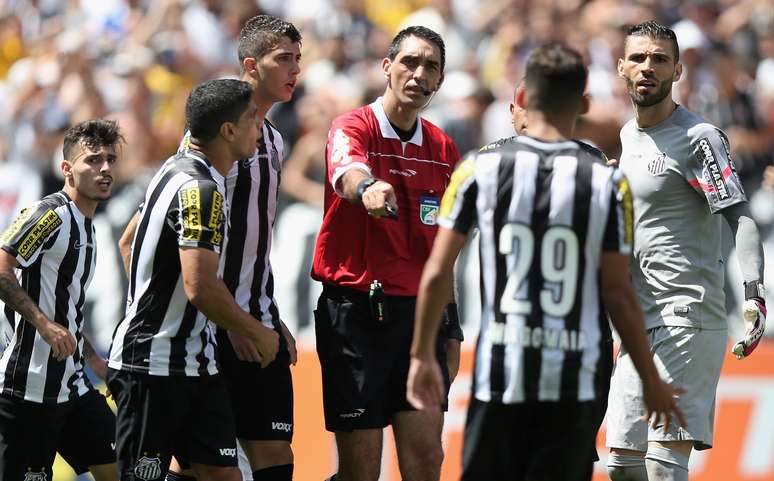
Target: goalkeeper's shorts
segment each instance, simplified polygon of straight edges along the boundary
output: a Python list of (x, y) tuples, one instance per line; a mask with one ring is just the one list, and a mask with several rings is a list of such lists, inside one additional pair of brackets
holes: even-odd
[(607, 427), (606, 442), (608, 447), (643, 451), (647, 451), (647, 442), (652, 441), (694, 441), (694, 448), (700, 450), (712, 447), (716, 390), (728, 340), (726, 330), (708, 330), (676, 326), (658, 326), (647, 331), (655, 364), (663, 380), (686, 389), (678, 400), (678, 405), (686, 416), (687, 426), (680, 426), (674, 416), (667, 431), (660, 425), (654, 428), (642, 418), (645, 414), (641, 381), (627, 351), (622, 347), (618, 355), (611, 382), (607, 416)]

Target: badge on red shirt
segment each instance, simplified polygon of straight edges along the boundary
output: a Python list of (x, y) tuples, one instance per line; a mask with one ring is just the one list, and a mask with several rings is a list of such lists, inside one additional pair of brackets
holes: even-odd
[(434, 196), (426, 195), (420, 197), (419, 216), (422, 223), (426, 225), (436, 225), (436, 221), (440, 204), (440, 199)]

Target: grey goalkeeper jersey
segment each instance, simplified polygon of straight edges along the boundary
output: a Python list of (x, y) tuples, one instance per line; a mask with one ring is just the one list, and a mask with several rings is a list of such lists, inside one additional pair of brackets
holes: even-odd
[(619, 166), (629, 180), (634, 200), (635, 230), (632, 273), (635, 288), (638, 293), (648, 329), (663, 325), (696, 327), (706, 329), (726, 329), (726, 318), (723, 287), (724, 269), (721, 251), (722, 216), (714, 214), (727, 207), (747, 200), (730, 156), (728, 140), (722, 131), (679, 105), (671, 116), (652, 128), (639, 128), (633, 118), (621, 130), (622, 153)]

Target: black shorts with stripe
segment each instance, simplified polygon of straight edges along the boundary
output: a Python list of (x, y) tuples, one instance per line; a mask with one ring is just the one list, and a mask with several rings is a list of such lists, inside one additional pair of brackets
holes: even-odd
[(293, 431), (293, 389), (289, 358), (289, 352), (285, 349), (280, 351), (274, 361), (263, 369), (259, 363), (242, 361), (237, 358), (226, 331), (219, 328), (217, 334), (219, 368), (229, 390), (231, 405), (236, 423), (236, 434), (239, 439), (260, 441), (269, 440), (292, 441)]
[(108, 369), (108, 386), (117, 403), (116, 440), (116, 451), (121, 481), (149, 481), (165, 479), (172, 454), (185, 466), (193, 463), (214, 466), (236, 467), (237, 463), (235, 428), (227, 389), (221, 376), (159, 376)]
[(0, 481), (21, 481), (25, 479), (44, 479), (34, 473), (48, 473), (46, 480), (50, 478), (56, 452), (60, 453), (77, 474), (85, 473), (92, 466), (116, 463), (116, 456), (113, 448), (115, 440), (115, 418), (104, 397), (98, 391), (92, 390), (75, 400), (59, 404), (44, 404), (25, 401), (7, 396), (0, 396)]
[[(322, 368), (323, 396), (326, 429), (333, 432), (380, 428), (390, 425), (395, 412), (415, 410), (406, 400), (406, 387), (410, 357), (410, 346), (413, 334), (416, 297), (386, 296), (385, 303), (387, 314), (385, 321), (379, 322), (371, 314), (367, 293), (325, 284), (315, 312), (315, 324), (317, 351)], [(449, 382), (446, 354), (447, 333), (441, 332), (438, 337), (437, 354), (448, 392)]]

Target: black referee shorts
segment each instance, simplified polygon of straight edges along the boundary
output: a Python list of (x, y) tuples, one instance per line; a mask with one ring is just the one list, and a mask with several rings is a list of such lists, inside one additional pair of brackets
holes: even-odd
[[(367, 293), (325, 284), (315, 312), (316, 346), (322, 369), (323, 396), (326, 430), (351, 432), (356, 429), (383, 428), (391, 423), (395, 412), (415, 410), (406, 399), (406, 386), (410, 356), (410, 347), (413, 334), (416, 297), (387, 296), (386, 303), (389, 319), (381, 323), (371, 316)], [(449, 381), (446, 359), (446, 335), (441, 333), (437, 346), (437, 353), (448, 391)]]
[(230, 395), (231, 405), (236, 423), (236, 434), (238, 439), (253, 440), (278, 440), (291, 442), (293, 433), (293, 389), (289, 358), (289, 353), (286, 349), (280, 351), (274, 361), (264, 368), (258, 363), (238, 360), (225, 330), (219, 328), (217, 332), (219, 369), (225, 381)]
[(116, 450), (120, 477), (122, 481), (150, 481), (162, 479), (166, 476), (172, 454), (185, 466), (193, 463), (214, 466), (237, 466), (236, 437), (228, 393), (221, 375), (195, 377), (181, 376), (158, 376), (108, 369), (108, 386), (117, 403)]
[(588, 481), (589, 454), (595, 443), (600, 405), (599, 401), (579, 402), (528, 402), (513, 404), (483, 402), (473, 398), (469, 407), (464, 437), (462, 481)]
[(76, 399), (62, 404), (44, 404), (25, 401), (7, 396), (0, 396), (0, 481), (50, 481), (57, 449), (79, 474), (88, 470), (88, 466), (114, 463), (116, 459), (112, 444), (114, 440), (115, 419), (103, 396), (98, 391), (92, 391)]

